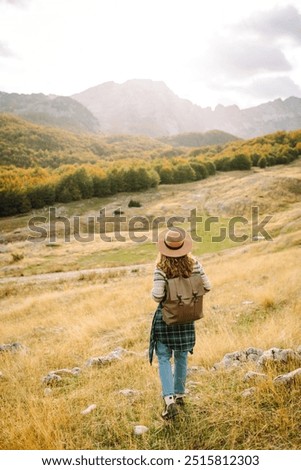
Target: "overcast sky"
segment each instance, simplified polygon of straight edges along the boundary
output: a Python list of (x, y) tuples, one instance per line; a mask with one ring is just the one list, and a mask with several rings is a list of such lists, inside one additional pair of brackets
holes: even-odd
[(83, 0), (0, 0), (0, 91), (23, 93), (42, 93), (68, 96), (107, 81), (123, 82), (135, 78), (145, 78), (164, 81), (168, 87), (178, 95), (204, 107), (209, 106), (237, 104), (241, 109), (281, 97), (301, 96), (301, 0)]

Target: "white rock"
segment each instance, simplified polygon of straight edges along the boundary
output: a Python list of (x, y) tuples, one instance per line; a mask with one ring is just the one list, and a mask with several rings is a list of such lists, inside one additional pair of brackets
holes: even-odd
[(13, 352), (24, 349), (24, 347), (21, 343), (15, 342), (14, 343), (4, 344), (0, 344), (0, 352), (12, 351)]
[(262, 373), (258, 373), (254, 371), (250, 371), (246, 373), (243, 380), (246, 382), (248, 381), (252, 381), (256, 382), (263, 381), (268, 379), (268, 377), (267, 375)]
[(290, 361), (297, 361), (301, 363), (301, 359), (298, 353), (291, 349), (283, 349), (280, 354), (281, 361), (285, 362), (286, 363)]
[(132, 396), (139, 395), (141, 392), (137, 390), (129, 389), (123, 389), (119, 391), (119, 393), (125, 396)]
[(244, 362), (247, 360), (246, 353), (245, 351), (234, 351), (236, 352), (229, 353), (224, 356), (223, 361), (225, 361), (227, 364), (232, 361), (234, 362), (235, 361)]
[(116, 360), (120, 360), (122, 356), (123, 355), (127, 352), (124, 348), (120, 347), (117, 347), (116, 349), (107, 355), (103, 356), (95, 357), (90, 358), (87, 362), (87, 365), (90, 366), (96, 365), (100, 366), (108, 364)]
[(51, 395), (52, 393), (52, 389), (48, 387), (44, 389), (44, 395), (47, 396)]
[(263, 354), (263, 350), (258, 348), (250, 347), (245, 351), (245, 352), (249, 361), (251, 355), (253, 360), (253, 356), (257, 356), (259, 357)]
[(90, 405), (85, 409), (82, 411), (81, 412), (82, 415), (86, 415), (92, 412), (97, 407), (96, 404), (92, 404)]
[(286, 374), (280, 375), (275, 378), (273, 382), (276, 384), (280, 384), (289, 385), (294, 382), (298, 380), (301, 382), (301, 368), (299, 368)]
[(250, 387), (252, 388), (245, 389), (241, 394), (241, 396), (246, 397), (254, 395), (254, 394), (256, 391), (256, 387)]
[(253, 361), (254, 362), (258, 361), (259, 357), (257, 354), (250, 354), (247, 356), (247, 360), (249, 361)]
[(134, 427), (134, 434), (137, 435), (141, 435), (147, 432), (148, 432), (149, 428), (143, 425), (137, 425), (135, 426)]
[(257, 363), (261, 366), (264, 366), (269, 363), (276, 362), (281, 362), (281, 355), (282, 349), (274, 347), (268, 350), (264, 351)]
[(50, 385), (58, 382), (62, 380), (61, 376), (60, 376), (57, 374), (49, 374), (43, 378), (42, 381), (44, 383), (47, 385)]
[(74, 367), (76, 368), (70, 369), (64, 368), (49, 372), (48, 376), (49, 375), (69, 375), (78, 375), (80, 372), (80, 368), (78, 367)]

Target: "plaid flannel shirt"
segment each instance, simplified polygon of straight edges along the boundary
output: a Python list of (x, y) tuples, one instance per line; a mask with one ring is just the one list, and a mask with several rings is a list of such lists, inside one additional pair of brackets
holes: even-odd
[(192, 354), (196, 339), (195, 334), (195, 327), (194, 322), (184, 324), (168, 325), (163, 321), (161, 304), (160, 303), (154, 315), (150, 334), (149, 353), (149, 360), (151, 365), (152, 363), (154, 350), (157, 341), (159, 341), (166, 345), (175, 351), (188, 351)]

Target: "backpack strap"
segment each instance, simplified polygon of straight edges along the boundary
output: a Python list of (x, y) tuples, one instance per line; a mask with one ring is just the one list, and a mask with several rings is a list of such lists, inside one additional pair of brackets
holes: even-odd
[(205, 291), (202, 278), (200, 274), (195, 274), (197, 275), (193, 275), (189, 278), (192, 288), (193, 295), (196, 300), (197, 300), (197, 297), (204, 295)]

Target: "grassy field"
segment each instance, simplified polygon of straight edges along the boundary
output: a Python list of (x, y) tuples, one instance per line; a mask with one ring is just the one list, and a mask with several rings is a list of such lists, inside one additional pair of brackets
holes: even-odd
[[(142, 208), (128, 208), (129, 195), (120, 194), (117, 198), (80, 201), (78, 207), (73, 203), (67, 206), (55, 206), (56, 217), (64, 217), (64, 222), (50, 223), (51, 217), (47, 209), (28, 214), (21, 217), (0, 219), (0, 236), (3, 242), (2, 255), (0, 259), (0, 277), (13, 276), (24, 276), (43, 273), (147, 263), (156, 256), (156, 242), (159, 231), (166, 227), (172, 217), (182, 218), (175, 224), (191, 231), (195, 234), (194, 253), (199, 254), (219, 251), (243, 243), (229, 238), (229, 215), (218, 214), (211, 220), (206, 210), (203, 197), (208, 192), (205, 182), (160, 187), (159, 191), (152, 190), (134, 195), (142, 204)], [(120, 207), (124, 213), (121, 218), (127, 219), (119, 225), (110, 222), (106, 223), (104, 233), (100, 231), (100, 226), (96, 220), (102, 207), (106, 208), (106, 217), (112, 217), (115, 209)], [(237, 236), (246, 235), (250, 242), (250, 221), (244, 225), (238, 223), (236, 228)], [(46, 221), (29, 229), (29, 220), (33, 217), (44, 217)], [(79, 234), (74, 233), (74, 221), (77, 217), (81, 228)], [(42, 227), (47, 235), (42, 240), (36, 230), (37, 226)], [(189, 222), (193, 209), (198, 218), (194, 225)], [(142, 217), (146, 226), (144, 231), (140, 229), (138, 218)], [(87, 221), (89, 217), (93, 220), (92, 232)], [(28, 238), (36, 236), (32, 242)], [(215, 186), (220, 183), (216, 179)], [(195, 201), (187, 202), (195, 197)], [(134, 218), (138, 221), (133, 225)], [(212, 243), (214, 236), (217, 240)], [(158, 223), (153, 219), (158, 218)], [(198, 241), (201, 236), (202, 242)]]
[[(140, 195), (144, 214), (161, 214), (182, 215), (195, 206), (202, 214), (221, 216), (220, 225), (227, 226), (231, 216), (240, 214), (247, 216), (250, 206), (262, 202), (260, 214), (273, 214), (268, 226), (274, 241), (248, 239), (245, 243), (234, 243), (227, 239), (224, 246), (213, 246), (209, 238), (205, 244), (195, 243), (194, 247), (213, 285), (213, 289), (205, 298), (205, 317), (197, 323), (197, 343), (193, 355), (189, 357), (190, 372), (187, 384), (187, 406), (173, 423), (165, 423), (160, 417), (162, 402), (156, 359), (151, 367), (147, 358), (148, 338), (155, 305), (150, 296), (156, 254), (155, 243), (135, 244), (130, 240), (123, 242), (79, 244), (74, 241), (67, 245), (60, 240), (52, 247), (46, 243), (30, 245), (24, 239), (2, 245), (2, 273), (8, 281), (0, 285), (1, 344), (21, 343), (22, 349), (0, 353), (0, 383), (1, 407), (0, 449), (301, 449), (300, 383), (289, 387), (276, 387), (273, 378), (301, 366), (297, 364), (284, 364), (267, 369), (268, 380), (258, 384), (256, 393), (244, 398), (241, 393), (250, 386), (243, 379), (248, 370), (257, 370), (254, 363), (227, 370), (212, 370), (213, 366), (229, 352), (255, 347), (265, 350), (273, 347), (297, 349), (301, 344), (301, 299), (300, 292), (301, 206), (299, 189), (292, 191), (290, 184), (300, 177), (300, 164), (253, 173), (234, 173), (211, 178), (202, 183), (160, 188), (158, 193)], [(128, 273), (79, 276), (76, 280), (62, 280), (48, 284), (37, 281), (20, 285), (15, 281), (8, 282), (11, 275), (72, 269), (148, 262), (146, 269), (135, 269)], [(62, 380), (54, 385), (43, 384), (43, 379), (51, 370), (81, 368), (79, 375), (62, 375)], [(101, 366), (87, 366), (89, 358), (107, 355), (117, 348), (124, 348), (121, 358)], [(24, 224), (1, 220), (1, 236), (12, 237), (14, 229), (23, 230)], [(148, 432), (138, 436), (132, 431), (137, 424), (148, 426)], [(97, 407), (85, 416), (81, 412), (93, 403)], [(136, 392), (128, 397), (121, 392), (128, 388)], [(114, 208), (120, 201), (108, 201)], [(251, 226), (244, 227), (250, 235)], [(138, 214), (138, 208), (131, 213)]]

